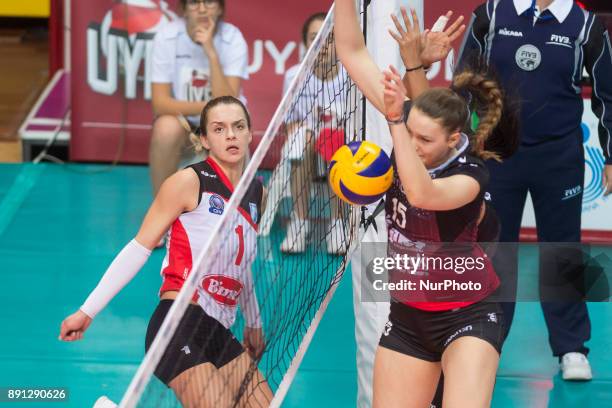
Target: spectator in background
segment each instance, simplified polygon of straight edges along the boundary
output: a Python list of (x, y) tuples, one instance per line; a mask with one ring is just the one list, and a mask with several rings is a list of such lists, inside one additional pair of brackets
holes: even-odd
[(247, 79), (248, 51), (246, 42), (239, 29), (223, 20), (225, 9), (225, 0), (180, 0), (184, 17), (165, 26), (157, 34), (154, 41), (152, 71), (152, 103), (155, 116), (149, 154), (149, 160), (154, 195), (156, 195), (163, 181), (177, 170), (182, 152), (188, 146), (189, 134), (197, 129), (200, 114), (208, 101), (214, 98), (227, 95), (237, 97), (241, 96), (241, 81)]
[[(346, 102), (348, 88), (344, 89), (347, 78), (337, 61), (333, 39), (328, 38), (320, 49), (312, 72), (298, 91), (297, 102), (286, 119), (288, 139), (283, 148), (283, 160), (289, 160), (291, 168), (290, 185), (294, 204), (287, 230), (287, 234), (281, 245), (281, 251), (288, 253), (300, 253), (306, 250), (311, 229), (311, 222), (308, 215), (308, 209), (310, 202), (310, 186), (314, 177), (326, 178), (327, 163), (334, 149), (344, 144), (344, 114), (342, 110)], [(331, 211), (331, 218), (326, 235), (327, 253), (341, 255), (346, 253), (346, 231), (339, 215), (340, 207), (335, 195), (328, 194)], [(326, 13), (320, 12), (309, 16), (302, 27), (302, 41), (305, 48), (309, 49), (321, 28), (326, 17)], [(284, 81), (283, 94), (287, 92), (301, 65), (297, 64), (286, 71)]]

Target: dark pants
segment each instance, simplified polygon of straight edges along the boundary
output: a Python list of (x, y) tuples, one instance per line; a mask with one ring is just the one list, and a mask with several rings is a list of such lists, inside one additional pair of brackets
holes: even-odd
[[(488, 163), (491, 178), (488, 189), (491, 194), (492, 202), (501, 222), (500, 242), (518, 243), (523, 210), (528, 190), (532, 198), (536, 219), (538, 242), (543, 243), (580, 243), (582, 200), (582, 190), (584, 178), (584, 156), (580, 135), (529, 147), (522, 147), (514, 156), (500, 164), (492, 161)], [(589, 353), (584, 344), (589, 339), (591, 327), (586, 304), (581, 298), (572, 298), (560, 293), (558, 297), (550, 296), (551, 289), (560, 281), (558, 292), (564, 292), (562, 280), (567, 278), (555, 260), (554, 245), (541, 243), (539, 272), (541, 292), (544, 281), (548, 295), (542, 298), (541, 304), (549, 333), (549, 340), (554, 356), (561, 356), (568, 352)], [(505, 245), (503, 250), (495, 254), (495, 266), (501, 278), (504, 292), (513, 294), (509, 299), (516, 299), (518, 255), (518, 245)], [(515, 308), (515, 301), (502, 302), (507, 331), (510, 330)], [(562, 255), (568, 253), (562, 249), (556, 251)], [(574, 250), (579, 246), (573, 245)]]

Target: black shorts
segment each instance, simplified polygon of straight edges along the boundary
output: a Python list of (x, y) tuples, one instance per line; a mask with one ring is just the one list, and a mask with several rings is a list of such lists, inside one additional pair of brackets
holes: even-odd
[[(190, 304), (185, 313), (154, 372), (156, 376), (166, 385), (179, 374), (202, 363), (211, 363), (218, 368), (222, 367), (242, 353), (244, 349), (231, 332), (215, 319), (205, 313), (202, 307)], [(150, 319), (145, 340), (145, 350), (148, 351), (165, 317), (173, 303), (173, 300), (161, 300)]]
[(379, 344), (383, 347), (424, 360), (434, 362), (440, 361), (443, 352), (453, 341), (461, 337), (468, 336), (479, 338), (489, 342), (500, 354), (504, 339), (503, 314), (500, 304), (493, 302), (479, 302), (463, 308), (446, 311), (425, 311), (407, 306), (398, 302), (391, 302), (389, 320), (384, 329)]

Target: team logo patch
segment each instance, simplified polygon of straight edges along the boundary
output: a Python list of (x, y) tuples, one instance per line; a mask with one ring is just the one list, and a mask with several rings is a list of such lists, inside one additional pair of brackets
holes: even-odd
[(526, 44), (518, 48), (515, 55), (515, 60), (518, 66), (525, 71), (533, 71), (538, 68), (542, 60), (541, 52), (538, 48), (530, 44)]
[(215, 194), (213, 194), (209, 200), (210, 208), (209, 207), (209, 212), (215, 214), (220, 215), (223, 213), (224, 209), (224, 200), (219, 196)]
[(236, 306), (243, 286), (241, 282), (228, 276), (218, 275), (210, 275), (203, 278), (201, 285), (205, 292), (211, 296), (217, 303), (229, 306)]
[(249, 203), (250, 215), (253, 222), (256, 223), (258, 222), (258, 214), (257, 205), (254, 203)]

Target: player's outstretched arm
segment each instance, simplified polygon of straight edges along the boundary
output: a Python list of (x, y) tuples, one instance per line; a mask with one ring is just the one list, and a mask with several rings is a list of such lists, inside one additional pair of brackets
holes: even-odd
[(447, 57), (452, 47), (452, 43), (464, 33), (463, 16), (459, 16), (447, 29), (446, 24), (454, 14), (450, 10), (444, 15), (440, 16), (431, 30), (420, 31), (420, 25), (416, 11), (411, 8), (411, 18), (405, 8), (400, 7), (402, 22), (393, 14), (391, 18), (397, 31), (390, 31), (390, 35), (398, 44), (402, 60), (407, 70), (403, 80), (409, 98), (414, 99), (430, 87), (425, 76), (425, 69), (429, 67), (434, 63), (442, 60)]
[(148, 259), (152, 249), (169, 228), (171, 224), (182, 212), (192, 210), (197, 204), (197, 197), (199, 189), (198, 177), (192, 169), (186, 169), (176, 173), (165, 181), (149, 210), (136, 237), (125, 246), (113, 261), (96, 287), (79, 310), (69, 316), (61, 323), (59, 339), (65, 341), (73, 341), (82, 339), (84, 333), (90, 325), (93, 319), (133, 277), (137, 274)]
[(415, 98), (429, 88), (429, 84), (425, 75), (424, 63), (422, 59), (422, 54), (424, 47), (424, 39), (425, 33), (421, 33), (419, 27), (419, 23), (416, 11), (411, 8), (412, 22), (408, 16), (406, 9), (402, 6), (401, 11), (404, 24), (403, 26), (395, 15), (390, 15), (397, 31), (389, 30), (391, 37), (398, 43), (402, 59), (406, 68), (406, 73), (404, 76), (403, 82), (407, 96), (412, 99)]
[(380, 70), (372, 58), (367, 49), (359, 23), (354, 0), (338, 0), (335, 2), (334, 25), (334, 33), (336, 44), (336, 50), (340, 60), (353, 80), (364, 95), (380, 112), (384, 114), (383, 91), (381, 84), (382, 74)]

